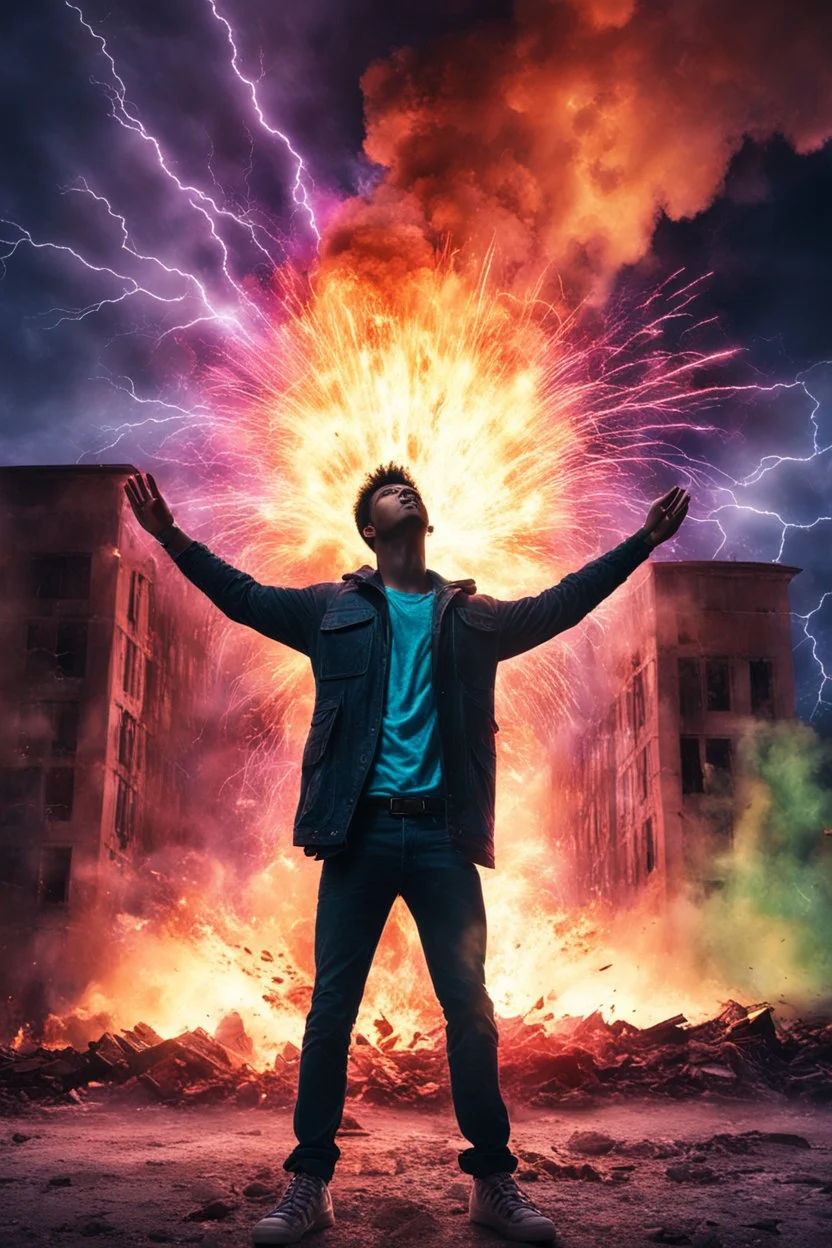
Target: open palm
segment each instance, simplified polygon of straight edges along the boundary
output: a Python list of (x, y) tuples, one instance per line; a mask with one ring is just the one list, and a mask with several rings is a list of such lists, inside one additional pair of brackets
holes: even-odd
[(686, 515), (690, 501), (690, 494), (681, 487), (675, 486), (652, 504), (643, 526), (649, 541), (655, 546), (667, 540), (677, 532)]
[(167, 503), (162, 496), (151, 473), (143, 474), (140, 471), (127, 479), (124, 488), (134, 513), (140, 525), (154, 537), (173, 524), (173, 515)]

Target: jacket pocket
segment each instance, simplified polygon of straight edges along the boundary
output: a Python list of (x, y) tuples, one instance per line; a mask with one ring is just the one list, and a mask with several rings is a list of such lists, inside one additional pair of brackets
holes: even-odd
[(495, 617), (486, 611), (468, 607), (458, 607), (454, 614), (454, 656), (456, 669), (461, 680), (467, 685), (477, 689), (490, 689), (493, 685), (496, 673), (498, 646), (498, 632)]
[(302, 769), (313, 766), (321, 761), (329, 743), (340, 705), (340, 700), (329, 700), (315, 706), (302, 758)]
[(333, 813), (335, 798), (335, 776), (331, 758), (326, 757), (341, 705), (341, 699), (331, 699), (320, 702), (315, 708), (301, 762), (301, 781), (298, 811), (298, 817), (315, 824), (317, 830), (324, 826)]
[(374, 609), (363, 607), (326, 611), (319, 628), (318, 675), (321, 680), (340, 679), (364, 675), (369, 667), (376, 616)]

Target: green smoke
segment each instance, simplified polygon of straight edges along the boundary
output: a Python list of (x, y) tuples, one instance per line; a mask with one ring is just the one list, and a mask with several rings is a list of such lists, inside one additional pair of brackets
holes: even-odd
[(733, 844), (718, 864), (725, 878), (724, 888), (706, 899), (699, 946), (704, 962), (753, 1000), (783, 1001), (803, 1011), (832, 1003), (832, 837), (823, 833), (832, 827), (832, 789), (823, 783), (832, 762), (832, 744), (823, 742), (808, 725), (794, 720), (752, 725), (740, 742)]

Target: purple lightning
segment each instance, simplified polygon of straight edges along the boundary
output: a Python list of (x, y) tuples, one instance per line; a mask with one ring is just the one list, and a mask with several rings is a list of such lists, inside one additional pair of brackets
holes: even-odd
[[(225, 342), (256, 346), (273, 321), (249, 283), (234, 272), (230, 240), (237, 239), (254, 248), (271, 274), (287, 261), (288, 249), (264, 214), (249, 203), (244, 211), (231, 211), (209, 157), (205, 187), (181, 179), (174, 170), (174, 161), (128, 101), (126, 83), (104, 36), (97, 31), (77, 4), (64, 0), (106, 65), (106, 81), (95, 81), (109, 101), (111, 118), (152, 153), (154, 162), (175, 195), (193, 214), (196, 232), (213, 249), (217, 270), (215, 285), (182, 262), (173, 263), (135, 247), (127, 215), (82, 177), (59, 193), (84, 197), (116, 229), (111, 262), (99, 262), (67, 243), (39, 238), (16, 222), (0, 220), (0, 265), (2, 269), (23, 247), (67, 256), (86, 273), (116, 288), (75, 308), (55, 307), (44, 313), (50, 330), (138, 300), (170, 310), (169, 322), (160, 327), (154, 341), (212, 330)], [(821, 403), (802, 374), (793, 381), (772, 386), (707, 386), (696, 393), (702, 409), (712, 400), (745, 390), (761, 393), (792, 390), (803, 392), (810, 405), (809, 418), (813, 428), (812, 453), (804, 456), (765, 455), (746, 477), (736, 480), (723, 473), (716, 484), (714, 465), (656, 441), (655, 436), (676, 431), (721, 435), (719, 426), (680, 417), (678, 423), (640, 421), (637, 429), (623, 433), (615, 462), (642, 461), (644, 448), (650, 448), (653, 464), (685, 469), (690, 479), (726, 497), (693, 523), (715, 526), (721, 538), (711, 557), (718, 557), (730, 540), (723, 524), (728, 513), (774, 519), (780, 527), (780, 541), (774, 559), (781, 561), (789, 534), (832, 521), (828, 514), (802, 524), (742, 499), (741, 494), (787, 464), (810, 464), (832, 450), (821, 443), (817, 418)], [(608, 357), (605, 376), (612, 397), (607, 409), (600, 403), (594, 414), (599, 423), (624, 411), (666, 413), (674, 402), (673, 384), (702, 365), (702, 356), (693, 349), (674, 356), (674, 368), (665, 368), (668, 356), (657, 349), (652, 357), (657, 367), (633, 384), (631, 398), (622, 400), (640, 343), (660, 343), (669, 321), (690, 318), (690, 332), (704, 327), (689, 314), (706, 274), (670, 293), (670, 311), (653, 313), (653, 305), (663, 298), (681, 273), (672, 274), (644, 301), (640, 326)], [(247, 186), (254, 159), (253, 131), (260, 131), (295, 163), (291, 197), (317, 247), (322, 238), (312, 203), (314, 186), (307, 165), (289, 136), (269, 120), (257, 92), (260, 81), (243, 72), (235, 29), (214, 0), (205, 0), (212, 21), (223, 28), (230, 68), (247, 101), (248, 168), (243, 172)], [(176, 403), (167, 397), (140, 395), (133, 378), (103, 373), (97, 378), (140, 408), (152, 407), (155, 414), (102, 426), (103, 444), (87, 454), (100, 455), (146, 428), (162, 438), (153, 443), (155, 456), (185, 429), (211, 431), (217, 421), (204, 401)], [(820, 681), (810, 720), (832, 704), (824, 695), (832, 674), (825, 669), (815, 624), (832, 593), (826, 592), (808, 613), (791, 613), (803, 630), (802, 644), (809, 645)], [(735, 349), (709, 354), (709, 364), (733, 357)]]
[(232, 28), (227, 19), (218, 10), (214, 0), (205, 0), (215, 19), (224, 26), (231, 51), (231, 65), (236, 76), (248, 89), (253, 107), (260, 125), (271, 137), (279, 139), (286, 147), (296, 163), (296, 173), (293, 189), (293, 201), (307, 213), (310, 227), (319, 243), (321, 237), (311, 205), (304, 177), (307, 172), (303, 159), (293, 146), (288, 135), (268, 124), (258, 100), (255, 83), (241, 72), (238, 65), (238, 52)]

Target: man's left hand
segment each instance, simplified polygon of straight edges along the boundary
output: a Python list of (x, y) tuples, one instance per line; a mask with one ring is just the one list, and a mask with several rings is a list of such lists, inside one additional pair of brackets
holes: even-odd
[(675, 535), (687, 513), (691, 495), (681, 487), (677, 486), (651, 504), (643, 529), (648, 540), (654, 547)]

